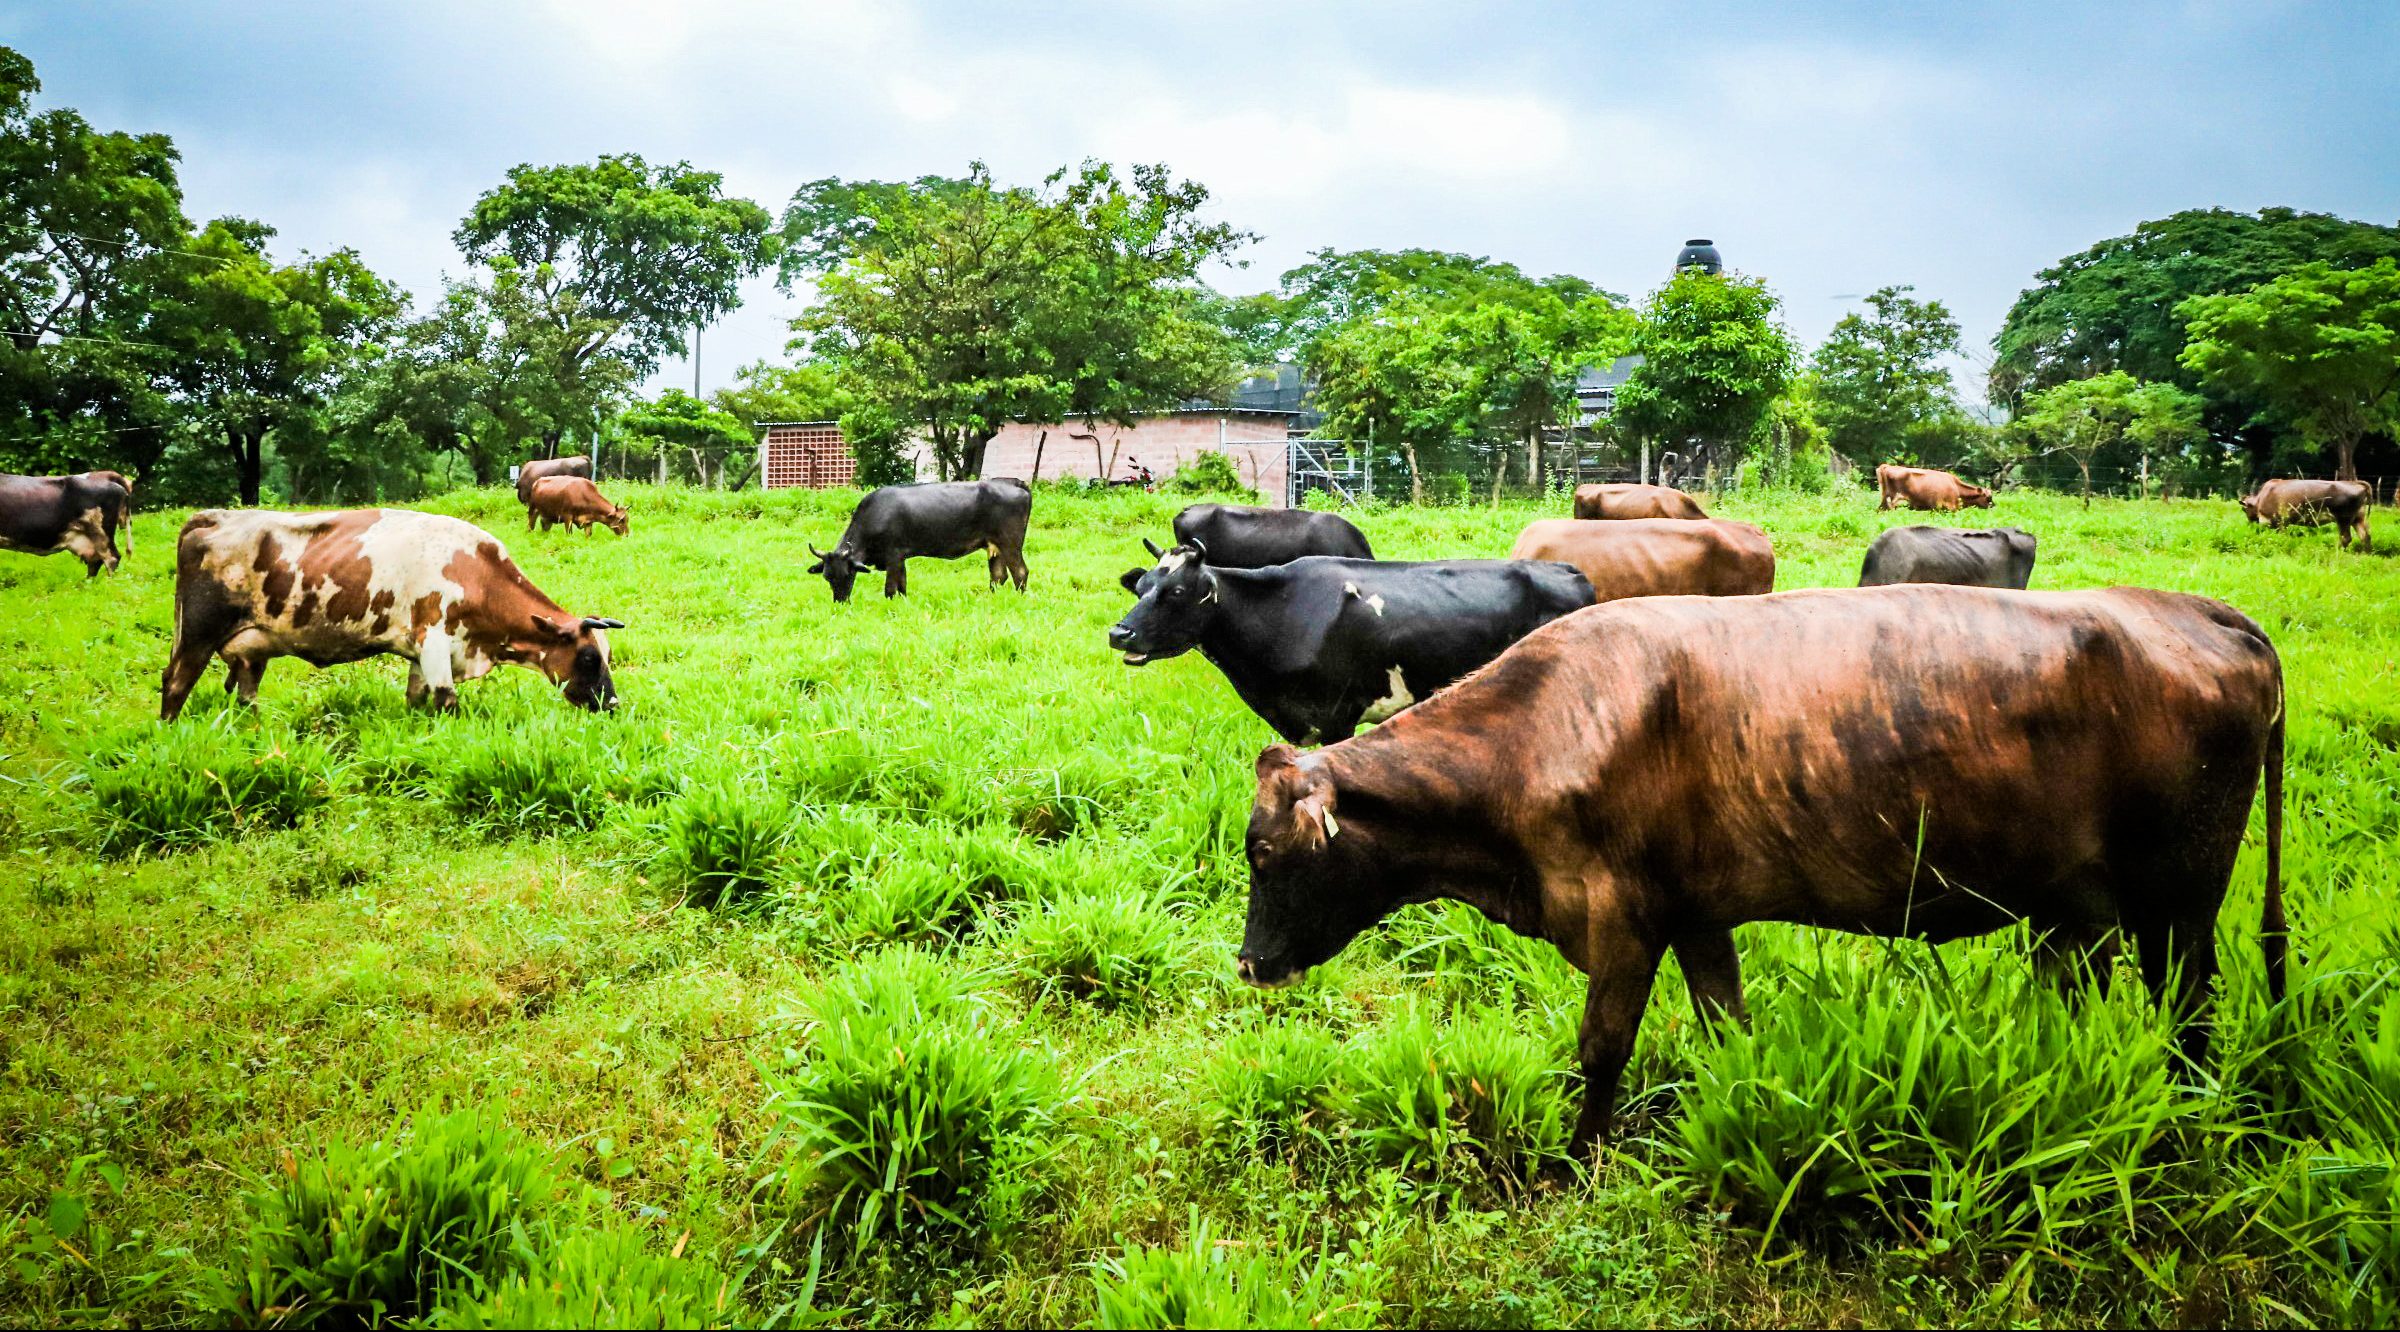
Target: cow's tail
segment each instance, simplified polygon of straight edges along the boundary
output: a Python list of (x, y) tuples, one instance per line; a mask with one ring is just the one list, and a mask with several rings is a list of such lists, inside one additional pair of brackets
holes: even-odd
[(2277, 710), (2271, 725), (2264, 762), (2264, 785), (2266, 856), (2265, 883), (2260, 938), (2270, 1000), (2280, 1004), (2286, 992), (2286, 974), (2289, 940), (2282, 895), (2283, 788), (2287, 707), (2279, 664), (2277, 674)]

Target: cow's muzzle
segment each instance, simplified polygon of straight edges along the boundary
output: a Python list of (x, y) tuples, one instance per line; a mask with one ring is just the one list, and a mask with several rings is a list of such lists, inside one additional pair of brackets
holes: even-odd
[(1125, 664), (1132, 666), (1142, 665), (1150, 659), (1150, 654), (1135, 649), (1136, 634), (1121, 622), (1109, 630), (1108, 638), (1111, 649), (1122, 653)]
[(1237, 953), (1236, 964), (1237, 977), (1246, 984), (1262, 989), (1280, 989), (1295, 984), (1301, 979), (1302, 970), (1294, 968), (1263, 968), (1255, 957), (1245, 951)]

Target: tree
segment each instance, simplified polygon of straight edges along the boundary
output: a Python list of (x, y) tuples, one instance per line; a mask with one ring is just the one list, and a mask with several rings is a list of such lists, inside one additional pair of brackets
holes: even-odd
[[(687, 332), (740, 306), (739, 283), (773, 263), (782, 249), (767, 212), (756, 203), (724, 194), (721, 176), (681, 162), (653, 167), (637, 155), (624, 153), (586, 164), (513, 168), (504, 184), (480, 197), (453, 236), (467, 258), (516, 275), (525, 312), (550, 325), (554, 344), (532, 358), (570, 399), (587, 377), (637, 379), (653, 371), (663, 356), (685, 354)], [(564, 426), (554, 421), (543, 430), (545, 456), (554, 455)], [(622, 362), (625, 374), (586, 369), (601, 358)], [(535, 340), (516, 318), (520, 340), (530, 357)]]
[(786, 216), (786, 243), (833, 266), (817, 276), (818, 302), (793, 325), (817, 356), (844, 365), (860, 400), (894, 422), (922, 422), (943, 478), (980, 476), (984, 447), (1008, 420), (1103, 419), (1129, 425), (1134, 414), (1222, 388), (1232, 374), (1232, 344), (1206, 316), (1196, 272), (1249, 239), (1244, 233), (1199, 218), (1208, 195), (1201, 185), (1175, 182), (1161, 166), (1135, 167), (1127, 181), (1102, 163), (1053, 174), (1040, 190), (996, 187), (981, 162), (965, 178), (922, 189), (875, 185), (836, 190), (825, 181), (803, 189)]
[(2322, 263), (2310, 264), (2242, 293), (2191, 298), (2178, 309), (2191, 334), (2180, 361), (2208, 384), (2249, 395), (2288, 416), (2314, 447), (2334, 450), (2337, 478), (2356, 480), (2355, 451), (2364, 435), (2392, 430), (2400, 415), (2400, 262), (2387, 257), (2366, 268), (2345, 270)]
[(499, 342), (486, 292), (470, 283), (449, 283), (434, 310), (402, 326), (387, 353), (369, 364), (347, 382), (334, 410), (338, 426), (351, 436), (374, 440), (390, 448), (454, 454), (465, 461), (479, 486), (495, 484), (505, 464), (503, 432), (498, 428)]
[(1472, 390), (1484, 425), (1504, 443), (1496, 451), (1491, 495), (1496, 504), (1509, 474), (1507, 442), (1524, 447), (1527, 483), (1538, 489), (1543, 481), (1542, 444), (1545, 430), (1560, 424), (1575, 402), (1576, 374), (1583, 367), (1613, 358), (1632, 346), (1635, 318), (1604, 295), (1590, 294), (1571, 303), (1545, 288), (1520, 304), (1496, 301), (1441, 316), (1440, 335), (1447, 335), (1472, 371)]
[(345, 369), (359, 362), (401, 309), (403, 298), (347, 249), (280, 267), (263, 250), (272, 228), (238, 219), (221, 219), (181, 243), (172, 278), (162, 283), (140, 328), (143, 340), (166, 350), (154, 363), (164, 389), (218, 438), (234, 470), (241, 503), (259, 504), (267, 437), (278, 427), (322, 406)]
[(2051, 387), (2030, 395), (2009, 429), (2012, 437), (2026, 452), (2058, 454), (2068, 458), (2078, 467), (2084, 504), (2089, 507), (2093, 466), (2109, 450), (2127, 442), (2140, 451), (2181, 450), (2203, 435), (2200, 425), (2201, 402), (2196, 396), (2170, 384), (2141, 381), (2121, 370)]
[(1403, 301), (1386, 307), (1378, 316), (1341, 325), (1316, 340), (1314, 356), (1320, 405), (1329, 435), (1395, 447), (1409, 472), (1412, 503), (1425, 502), (1425, 480), (1440, 451), (1462, 437), (1475, 424), (1482, 402), (1472, 369), (1456, 354), (1444, 316), (1420, 304)]
[(1477, 308), (1499, 302), (1531, 307), (1546, 298), (1573, 306), (1597, 296), (1617, 306), (1624, 301), (1581, 278), (1564, 274), (1534, 280), (1513, 264), (1461, 253), (1420, 249), (1339, 251), (1327, 248), (1313, 252), (1307, 262), (1283, 273), (1276, 293), (1219, 300), (1219, 314), (1254, 360), (1297, 359), (1313, 362), (1313, 346), (1334, 330), (1374, 316), (1401, 300), (1431, 311)]
[(678, 389), (668, 388), (653, 402), (631, 406), (617, 418), (617, 428), (634, 444), (657, 457), (661, 481), (665, 479), (673, 452), (679, 449), (688, 454), (694, 478), (704, 484), (724, 481), (726, 459), (736, 457), (750, 460), (733, 483), (736, 488), (748, 480), (748, 465), (755, 465), (754, 438), (746, 423)]
[(1797, 354), (1791, 339), (1774, 320), (1780, 304), (1760, 280), (1687, 268), (1674, 275), (1643, 307), (1633, 349), (1645, 358), (1617, 393), (1613, 419), (1621, 426), (1665, 444), (1680, 445), (1686, 441), (1745, 448), (1756, 437), (1774, 401), (1792, 377)]
[(857, 397), (843, 381), (839, 368), (827, 362), (809, 361), (786, 365), (761, 359), (736, 369), (734, 384), (709, 394), (709, 405), (756, 429), (760, 423), (837, 420), (854, 406)]
[(1867, 298), (1870, 312), (1845, 314), (1816, 351), (1810, 369), (1814, 414), (1832, 448), (1864, 469), (1897, 458), (1904, 439), (1940, 429), (1946, 418), (1960, 414), (1941, 357), (1959, 352), (1959, 325), (1941, 302), (1914, 299), (1908, 285), (1880, 288)]

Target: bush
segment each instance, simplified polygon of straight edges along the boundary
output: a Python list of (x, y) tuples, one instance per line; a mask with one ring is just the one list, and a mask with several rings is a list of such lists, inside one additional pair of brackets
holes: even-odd
[(769, 1178), (796, 1216), (821, 1216), (858, 1250), (885, 1233), (910, 1242), (963, 1245), (1006, 1226), (1019, 1216), (1035, 1165), (1045, 1156), (1060, 1097), (1048, 1060), (997, 1024), (959, 964), (915, 949), (893, 949), (860, 960), (826, 977), (803, 995), (804, 1041), (800, 1049), (761, 1073), (769, 1089), (770, 1149), (782, 1159)]
[(1215, 449), (1200, 453), (1184, 463), (1163, 485), (1163, 489), (1182, 494), (1225, 494), (1254, 498), (1254, 491), (1242, 481), (1238, 465), (1227, 455)]
[(1113, 892), (1072, 894), (1022, 916), (1010, 943), (1019, 973), (1036, 996), (1070, 1002), (1089, 1001), (1103, 1008), (1145, 1010), (1166, 996), (1185, 973), (1190, 953), (1181, 919), (1145, 890), (1122, 890)]
[(1349, 1301), (1337, 1306), (1329, 1296), (1328, 1264), (1318, 1263), (1303, 1270), (1298, 1263), (1254, 1247), (1236, 1247), (1217, 1241), (1196, 1215), (1184, 1246), (1170, 1249), (1128, 1245), (1120, 1256), (1098, 1264), (1094, 1273), (1096, 1313), (1091, 1327), (1117, 1329), (1369, 1327), (1375, 1307), (1369, 1302)]
[(686, 888), (690, 902), (702, 906), (737, 906), (771, 886), (791, 840), (792, 806), (778, 795), (729, 785), (711, 785), (688, 790), (668, 807), (665, 817), (665, 870), (670, 880)]
[(230, 716), (220, 716), (157, 728), (117, 752), (87, 756), (85, 773), (98, 813), (97, 843), (104, 852), (115, 853), (142, 846), (186, 847), (261, 830), (291, 827), (331, 798), (337, 767), (322, 741), (261, 729), (238, 729)]
[(1320, 1028), (1292, 1022), (1274, 1022), (1234, 1035), (1204, 1068), (1204, 1110), (1215, 1136), (1242, 1149), (1295, 1157), (1306, 1145), (1326, 1141), (1326, 1115), (1334, 1100), (1341, 1063), (1340, 1052), (1332, 1035)]
[(404, 1139), (356, 1148), (337, 1143), (309, 1162), (286, 1162), (284, 1180), (253, 1197), (245, 1265), (218, 1290), (214, 1312), (248, 1325), (379, 1325), (418, 1319), (454, 1295), (471, 1298), (528, 1262), (543, 1230), (539, 1210), (556, 1189), (541, 1151), (521, 1136), (467, 1111), (444, 1117), (420, 1116)]
[(1435, 1176), (1457, 1174), (1510, 1187), (1525, 1182), (1540, 1163), (1555, 1157), (1564, 1146), (1568, 1085), (1565, 1056), (1550, 1040), (1521, 1031), (1507, 1011), (1491, 1008), (1466, 1009), (1439, 1026), (1413, 1007), (1376, 1033), (1345, 1065), (1341, 1106), (1356, 1140), (1371, 1159), (1401, 1169)]
[(520, 1270), (495, 1284), (482, 1298), (444, 1306), (427, 1321), (429, 1327), (453, 1329), (566, 1328), (725, 1328), (752, 1325), (758, 1320), (741, 1306), (734, 1281), (705, 1263), (650, 1252), (640, 1233), (615, 1227), (575, 1232)]

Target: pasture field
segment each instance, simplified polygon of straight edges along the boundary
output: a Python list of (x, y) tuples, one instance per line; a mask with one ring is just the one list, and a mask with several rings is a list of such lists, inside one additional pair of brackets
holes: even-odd
[[(410, 712), (399, 662), (270, 666), (255, 714), (231, 708), (216, 667), (173, 729), (153, 720), (170, 632), (174, 513), (143, 513), (122, 572), (87, 584), (73, 561), (0, 556), (0, 1311), (7, 1324), (356, 1321), (366, 1313), (451, 1326), (765, 1320), (791, 1325), (2245, 1324), (2400, 1320), (2400, 558), (2336, 552), (2330, 533), (2247, 528), (2230, 502), (2096, 503), (2013, 493), (1963, 525), (2017, 524), (2041, 538), (2036, 588), (2139, 584), (2218, 595), (2261, 621), (2285, 655), (2290, 707), (2286, 889), (2298, 944), (2293, 996), (2269, 1012), (2256, 947), (2262, 855), (2256, 815), (2222, 922), (2218, 1068), (2186, 1074), (2135, 983), (2072, 1006), (2030, 977), (2021, 931), (1931, 950), (1771, 925), (1740, 931), (1755, 1025), (1720, 1037), (1695, 1026), (1679, 980), (1660, 978), (1610, 1151), (1581, 1183), (1532, 1182), (1571, 1124), (1578, 979), (1556, 955), (1457, 908), (1409, 908), (1295, 989), (1260, 995), (1233, 982), (1253, 758), (1273, 738), (1197, 655), (1129, 670), (1103, 644), (1144, 535), (1164, 538), (1175, 498), (1037, 493), (1027, 595), (987, 592), (981, 560), (915, 565), (910, 598), (833, 606), (805, 551), (837, 536), (854, 493), (720, 494), (611, 484), (632, 509), (632, 536), (529, 534), (505, 489), (430, 502), (499, 533), (530, 577), (575, 614), (611, 616), (620, 713), (585, 716), (524, 670), (463, 685), (458, 716)], [(1781, 587), (1849, 584), (1872, 533), (1909, 520), (1856, 491), (1723, 503), (1775, 536)], [(1502, 555), (1534, 506), (1369, 511), (1359, 520), (1384, 558)]]

